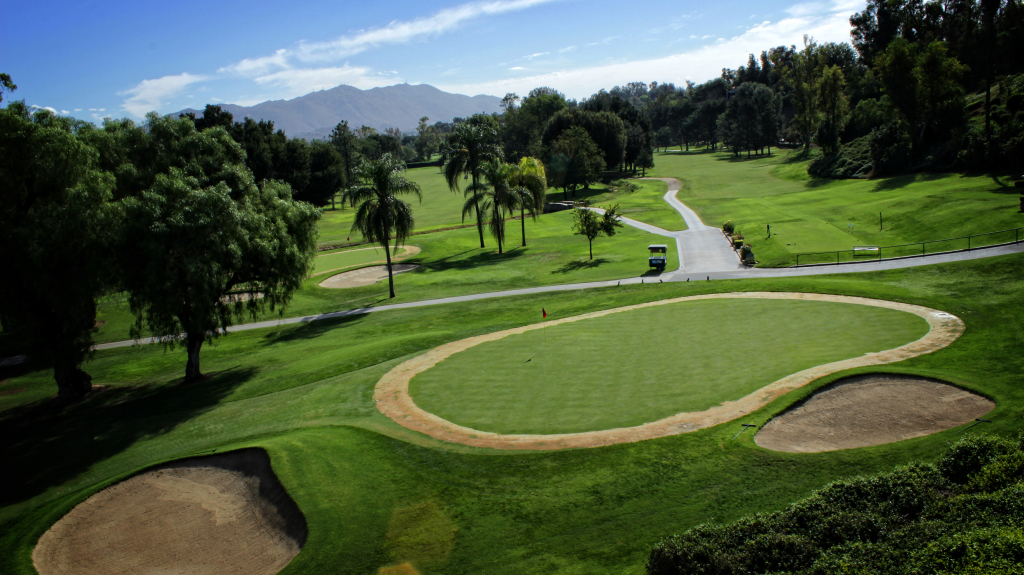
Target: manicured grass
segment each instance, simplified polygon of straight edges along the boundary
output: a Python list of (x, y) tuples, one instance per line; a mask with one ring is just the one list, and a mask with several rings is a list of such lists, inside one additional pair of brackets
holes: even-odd
[[(359, 248), (337, 251), (320, 254), (316, 257), (313, 275), (318, 275), (333, 270), (337, 270), (385, 260), (386, 256), (382, 247)], [(400, 247), (395, 255), (402, 255), (406, 250)]]
[[(406, 176), (421, 186), (422, 203), (413, 196), (404, 196), (400, 198), (412, 205), (416, 231), (426, 231), (474, 222), (474, 218), (467, 218), (466, 222), (462, 222), (462, 208), (464, 201), (463, 193), (454, 193), (450, 191), (438, 167), (425, 167), (406, 170)], [(358, 242), (362, 238), (351, 232), (355, 209), (346, 206), (343, 208), (339, 202), (336, 209), (325, 208), (320, 227), (319, 244), (324, 245), (332, 245), (345, 243), (347, 238)]]
[(668, 231), (682, 231), (687, 229), (685, 222), (677, 211), (664, 201), (663, 197), (667, 190), (667, 184), (663, 182), (637, 179), (632, 179), (631, 182), (637, 185), (641, 188), (632, 194), (619, 191), (611, 191), (610, 187), (598, 185), (593, 186), (589, 193), (579, 191), (578, 196), (586, 199), (593, 204), (608, 206), (607, 205), (619, 204), (621, 216), (656, 226)]
[[(214, 378), (197, 385), (179, 386), (185, 353), (152, 346), (102, 351), (85, 367), (106, 390), (60, 413), (52, 413), (43, 400), (55, 392), (50, 373), (25, 367), (0, 373), (0, 458), (6, 462), (0, 493), (0, 573), (31, 574), (31, 550), (41, 534), (79, 501), (139, 468), (201, 452), (257, 445), (268, 449), (275, 470), (308, 519), (309, 542), (283, 574), (374, 573), (381, 566), (410, 561), (424, 573), (641, 573), (650, 548), (663, 537), (707, 521), (727, 522), (751, 513), (775, 511), (833, 480), (884, 471), (917, 458), (932, 459), (957, 437), (957, 429), (890, 445), (821, 454), (789, 454), (766, 451), (753, 444), (750, 432), (733, 441), (739, 421), (684, 435), (604, 448), (544, 453), (495, 452), (442, 444), (403, 429), (375, 411), (372, 387), (393, 365), (442, 343), (539, 321), (540, 306), (555, 318), (682, 295), (743, 290), (815, 291), (904, 301), (950, 311), (965, 320), (967, 332), (947, 349), (873, 370), (939, 377), (995, 399), (987, 431), (1016, 438), (1024, 413), (1024, 359), (1018, 351), (1024, 344), (1024, 255), (976, 261), (868, 274), (627, 286), (390, 311), (340, 320), (232, 334), (203, 350), (203, 367)], [(765, 330), (721, 326), (731, 337), (735, 364), (767, 365), (772, 358), (745, 352), (753, 339), (766, 339)], [(742, 419), (756, 425), (835, 376), (785, 396)], [(658, 336), (657, 343), (688, 337), (686, 324)]]
[[(894, 245), (957, 237), (1024, 226), (1024, 216), (1018, 213), (1018, 195), (1007, 177), (925, 173), (873, 180), (833, 180), (812, 178), (806, 174), (807, 161), (799, 161), (798, 152), (782, 150), (767, 156), (737, 159), (727, 152), (658, 153), (651, 175), (678, 178), (685, 184), (676, 196), (699, 214), (705, 224), (717, 226), (730, 219), (752, 244), (760, 265), (773, 266), (793, 265), (795, 253), (849, 250), (856, 245)], [(928, 246), (928, 252), (967, 248), (967, 241)], [(1013, 233), (974, 241), (974, 245), (1014, 241)], [(921, 253), (919, 245), (888, 253), (885, 257)], [(766, 240), (769, 223), (774, 236)], [(882, 216), (882, 231), (879, 231), (879, 212)]]
[[(396, 299), (389, 299), (387, 280), (361, 288), (333, 289), (320, 287), (323, 276), (308, 278), (285, 312), (289, 316), (308, 315), (362, 307), (537, 286), (618, 279), (649, 274), (646, 246), (661, 237), (626, 226), (611, 238), (601, 237), (594, 241), (594, 260), (589, 259), (587, 240), (582, 236), (572, 234), (572, 216), (569, 211), (540, 215), (536, 221), (526, 218), (527, 247), (521, 247), (521, 223), (517, 220), (508, 222), (506, 252), (498, 255), (495, 240), (485, 235), (487, 247), (480, 250), (477, 230), (472, 227), (410, 237), (406, 244), (421, 247), (421, 253), (402, 262), (421, 265), (419, 269), (395, 276)], [(105, 322), (94, 339), (99, 342), (128, 340), (128, 330), (132, 320), (126, 304), (121, 299), (115, 298), (99, 306), (99, 319)], [(673, 248), (668, 255), (668, 270), (678, 269), (678, 257)], [(278, 316), (272, 312), (261, 317), (267, 320)], [(370, 254), (375, 253), (370, 250), (350, 254)]]
[[(453, 423), (483, 431), (516, 434), (570, 433), (634, 426), (680, 413), (702, 411), (726, 401), (734, 401), (782, 377), (818, 365), (900, 346), (918, 339), (928, 331), (927, 321), (910, 313), (845, 303), (768, 300), (703, 300), (633, 310), (527, 332), (484, 343), (454, 355), (412, 379), (409, 393), (418, 406)], [(757, 334), (738, 346), (735, 333)]]

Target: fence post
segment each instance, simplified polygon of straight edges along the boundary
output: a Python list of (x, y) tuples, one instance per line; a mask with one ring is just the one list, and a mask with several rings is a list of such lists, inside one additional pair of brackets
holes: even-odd
[(878, 261), (880, 262), (882, 259), (882, 246), (879, 246), (878, 253)]

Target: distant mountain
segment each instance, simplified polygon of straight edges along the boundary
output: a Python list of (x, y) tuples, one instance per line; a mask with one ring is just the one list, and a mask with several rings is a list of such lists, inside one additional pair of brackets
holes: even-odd
[[(354, 130), (364, 124), (380, 131), (390, 127), (396, 127), (404, 131), (413, 131), (422, 117), (427, 115), (431, 123), (439, 121), (449, 122), (455, 117), (465, 117), (477, 113), (490, 113), (500, 111), (500, 98), (485, 95), (469, 96), (447, 93), (428, 85), (399, 84), (387, 87), (364, 90), (345, 85), (312, 93), (289, 100), (268, 101), (252, 106), (241, 106), (230, 104), (220, 104), (221, 108), (231, 113), (237, 122), (248, 116), (256, 120), (273, 120), (276, 129), (282, 129), (290, 137), (313, 139), (327, 138), (335, 126), (345, 119)], [(180, 113), (193, 112), (202, 117), (202, 110), (187, 109), (171, 115), (177, 117)]]

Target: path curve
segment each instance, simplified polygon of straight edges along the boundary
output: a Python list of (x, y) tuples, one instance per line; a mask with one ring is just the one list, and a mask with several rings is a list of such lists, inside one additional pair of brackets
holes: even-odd
[[(776, 398), (831, 373), (858, 367), (889, 364), (933, 352), (949, 345), (964, 332), (964, 324), (957, 316), (935, 309), (904, 303), (848, 296), (806, 293), (772, 292), (741, 292), (682, 297), (599, 311), (539, 324), (534, 324), (469, 338), (442, 345), (396, 366), (383, 376), (375, 386), (374, 399), (379, 411), (402, 426), (442, 441), (477, 447), (511, 450), (551, 450), (596, 447), (627, 443), (690, 432), (727, 422), (757, 410)], [(817, 366), (789, 375), (735, 401), (728, 401), (704, 411), (680, 413), (657, 421), (633, 427), (567, 434), (503, 434), (480, 431), (454, 424), (419, 408), (408, 393), (409, 383), (414, 376), (430, 368), (451, 355), (479, 344), (551, 325), (573, 322), (625, 311), (686, 301), (710, 299), (788, 299), (850, 303), (892, 309), (915, 314), (927, 320), (931, 329), (922, 338), (896, 348)]]

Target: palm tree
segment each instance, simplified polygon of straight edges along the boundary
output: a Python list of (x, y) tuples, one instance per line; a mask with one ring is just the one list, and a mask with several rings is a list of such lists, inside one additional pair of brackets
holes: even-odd
[(498, 250), (499, 254), (503, 253), (506, 216), (511, 214), (516, 206), (520, 205), (524, 201), (519, 190), (512, 187), (513, 173), (518, 166), (507, 164), (499, 160), (494, 160), (485, 164), (481, 168), (481, 174), (487, 182), (488, 186), (481, 185), (479, 191), (468, 197), (463, 209), (463, 217), (476, 206), (479, 210), (490, 211), (489, 230), (498, 242)]
[(410, 205), (396, 196), (413, 193), (422, 202), (422, 196), (419, 185), (404, 176), (405, 162), (387, 153), (378, 160), (364, 162), (357, 170), (357, 174), (363, 183), (349, 188), (345, 195), (355, 204), (359, 204), (355, 216), (352, 231), (358, 231), (369, 241), (378, 243), (384, 248), (388, 270), (390, 297), (395, 297), (391, 257), (388, 244), (391, 237), (395, 238), (394, 249), (403, 244), (414, 224), (414, 219)]
[[(467, 203), (471, 203), (476, 213), (477, 224), (480, 241), (480, 247), (484, 249), (483, 222), (479, 203), (484, 189), (480, 181), (481, 167), (489, 161), (501, 159), (502, 154), (496, 131), (492, 128), (486, 128), (465, 123), (456, 126), (448, 140), (448, 146), (444, 151), (445, 163), (443, 169), (447, 183), (451, 191), (459, 192), (459, 176), (472, 180), (471, 185), (466, 189)], [(464, 210), (463, 217), (468, 213)]]
[(513, 165), (511, 172), (511, 184), (520, 200), (517, 206), (520, 210), (522, 233), (522, 246), (526, 247), (525, 226), (525, 212), (529, 213), (535, 221), (538, 213), (542, 213), (546, 197), (547, 184), (544, 165), (538, 159), (531, 157), (523, 157), (518, 165)]

